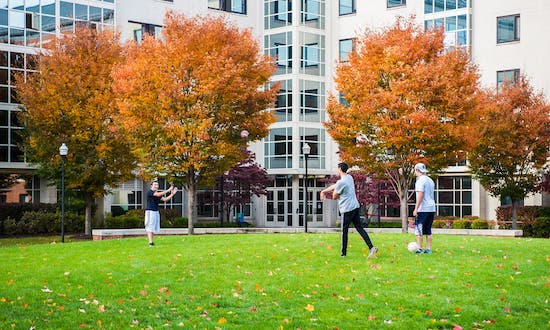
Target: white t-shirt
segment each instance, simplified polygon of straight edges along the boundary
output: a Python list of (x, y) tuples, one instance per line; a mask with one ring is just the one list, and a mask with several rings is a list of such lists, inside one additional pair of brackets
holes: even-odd
[(360, 207), (360, 205), (357, 199), (355, 191), (354, 181), (352, 176), (348, 174), (344, 176), (336, 182), (335, 192), (340, 195), (338, 200), (339, 208), (341, 214), (348, 212)]
[(436, 210), (434, 197), (434, 193), (435, 185), (433, 180), (429, 176), (425, 175), (421, 175), (417, 177), (415, 188), (415, 192), (424, 192), (423, 198), (421, 202), (417, 211), (420, 212), (435, 212)]

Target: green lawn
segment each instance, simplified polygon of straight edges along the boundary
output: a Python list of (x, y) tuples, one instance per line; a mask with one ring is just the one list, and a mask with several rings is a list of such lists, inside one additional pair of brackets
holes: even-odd
[(434, 236), (434, 255), (415, 255), (407, 252), (406, 245), (414, 236), (403, 234), (371, 234), (371, 238), (380, 249), (378, 259), (366, 260), (367, 248), (356, 233), (351, 233), (347, 258), (339, 257), (340, 236), (336, 234), (256, 234), (175, 236), (157, 237), (155, 247), (148, 247), (145, 238), (99, 241), (78, 241), (62, 244), (1, 244), (0, 256), (3, 263), (0, 275), (0, 329), (74, 329), (83, 328), (128, 329), (194, 328), (203, 329), (454, 329), (534, 329), (550, 328), (550, 239), (468, 237), (446, 235)]

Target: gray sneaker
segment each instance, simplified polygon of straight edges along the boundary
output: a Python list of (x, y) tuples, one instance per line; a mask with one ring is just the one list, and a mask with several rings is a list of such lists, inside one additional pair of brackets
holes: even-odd
[(378, 250), (377, 247), (373, 246), (369, 251), (369, 253), (367, 259), (368, 259), (372, 258), (376, 256)]

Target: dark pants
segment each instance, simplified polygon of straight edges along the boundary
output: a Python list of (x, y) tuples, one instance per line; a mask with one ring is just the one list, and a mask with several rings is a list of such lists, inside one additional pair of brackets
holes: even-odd
[(357, 231), (361, 236), (366, 243), (370, 250), (373, 246), (373, 245), (367, 233), (361, 225), (360, 221), (359, 208), (354, 209), (354, 210), (344, 213), (343, 217), (342, 232), (342, 255), (346, 255), (347, 251), (348, 235), (348, 230), (352, 222)]

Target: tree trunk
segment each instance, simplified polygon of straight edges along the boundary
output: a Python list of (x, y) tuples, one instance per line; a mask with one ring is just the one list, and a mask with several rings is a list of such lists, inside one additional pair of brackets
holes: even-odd
[(90, 193), (85, 193), (85, 236), (90, 237), (91, 237), (92, 233), (91, 226), (92, 228), (92, 211), (93, 203), (94, 199), (92, 194)]
[(194, 232), (194, 222), (195, 190), (196, 188), (194, 184), (188, 186), (188, 198), (187, 200), (188, 202), (187, 209), (188, 207), (188, 234), (193, 236)]
[(516, 200), (512, 200), (512, 229), (515, 230), (517, 229), (517, 209), (518, 201)]
[(408, 217), (407, 196), (407, 190), (402, 189), (399, 193), (400, 205), (400, 215), (402, 223), (402, 233), (407, 233), (408, 231)]

